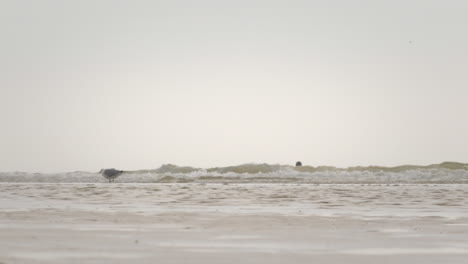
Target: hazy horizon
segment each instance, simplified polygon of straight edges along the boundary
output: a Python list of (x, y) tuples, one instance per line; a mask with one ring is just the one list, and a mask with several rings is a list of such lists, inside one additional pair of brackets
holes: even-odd
[(447, 161), (468, 162), (468, 123), (463, 119), (468, 111), (468, 35), (464, 33), (468, 24), (468, 2), (464, 1), (291, 1), (44, 1), (7, 1), (0, 1), (0, 106), (0, 171), (51, 172), (80, 171), (97, 171), (101, 168), (112, 167), (126, 170), (149, 169), (168, 163), (206, 168), (250, 163), (293, 164), (299, 160), (310, 166), (327, 165), (341, 167), (374, 165), (393, 166), (406, 164), (427, 165)]

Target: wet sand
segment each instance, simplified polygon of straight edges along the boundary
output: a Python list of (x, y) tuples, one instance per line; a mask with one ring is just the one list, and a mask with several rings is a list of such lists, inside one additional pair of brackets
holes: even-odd
[(1, 183), (0, 188), (0, 263), (245, 263), (441, 263), (465, 263), (468, 256), (468, 185), (341, 185), (265, 184), (68, 184)]

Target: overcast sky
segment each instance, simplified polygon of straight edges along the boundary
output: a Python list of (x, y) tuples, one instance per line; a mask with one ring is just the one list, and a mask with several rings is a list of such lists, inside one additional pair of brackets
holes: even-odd
[(165, 163), (205, 167), (232, 165), (250, 162), (292, 164), (298, 160), (309, 165), (333, 165), (337, 166), (368, 165), (428, 164), (449, 160), (468, 162), (468, 1), (393, 0), (345, 1), (253, 1), (96, 1), (12, 1), (0, 0), (0, 171), (52, 172), (82, 170), (96, 171), (103, 167), (127, 169), (155, 168)]

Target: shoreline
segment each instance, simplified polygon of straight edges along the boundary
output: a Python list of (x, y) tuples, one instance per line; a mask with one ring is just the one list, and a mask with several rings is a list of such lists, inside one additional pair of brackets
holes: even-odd
[(348, 217), (263, 215), (242, 215), (219, 213), (165, 213), (148, 216), (125, 213), (112, 213), (53, 210), (38, 210), (29, 212), (0, 212), (0, 262), (7, 263), (104, 263), (135, 261), (142, 263), (235, 263), (241, 261), (256, 263), (282, 263), (292, 257), (292, 263), (310, 263), (310, 261), (324, 261), (328, 263), (371, 263), (383, 257), (399, 263), (410, 263), (417, 259), (426, 263), (464, 263), (468, 254), (468, 233), (466, 229), (468, 218), (449, 220), (437, 217), (423, 217), (410, 220), (396, 217), (376, 220), (353, 219)]
[(286, 263), (375, 263), (384, 260), (399, 263), (465, 263), (468, 251), (468, 185), (397, 185), (393, 184), (361, 185), (248, 184), (138, 183), (77, 183), (70, 184), (38, 183), (0, 183), (0, 263), (127, 263), (131, 261), (142, 263), (235, 263), (241, 262), (267, 264)]

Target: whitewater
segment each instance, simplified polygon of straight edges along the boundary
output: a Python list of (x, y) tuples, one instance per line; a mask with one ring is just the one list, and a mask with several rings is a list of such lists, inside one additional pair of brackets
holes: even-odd
[[(127, 171), (120, 176), (116, 181), (122, 183), (242, 183), (286, 183), (309, 184), (368, 184), (417, 183), (458, 184), (468, 184), (468, 164), (452, 162), (445, 162), (438, 164), (424, 166), (406, 165), (394, 167), (387, 167), (375, 166), (340, 168), (329, 166), (321, 166), (317, 167), (307, 166), (296, 167), (288, 165), (268, 164), (246, 164), (235, 166), (210, 168), (206, 169), (187, 166), (180, 166), (169, 164), (163, 165), (156, 169), (147, 170)], [(90, 172), (79, 171), (75, 172), (53, 173), (0, 172), (0, 182), (28, 182), (61, 183), (103, 183), (107, 181), (97, 172)]]

